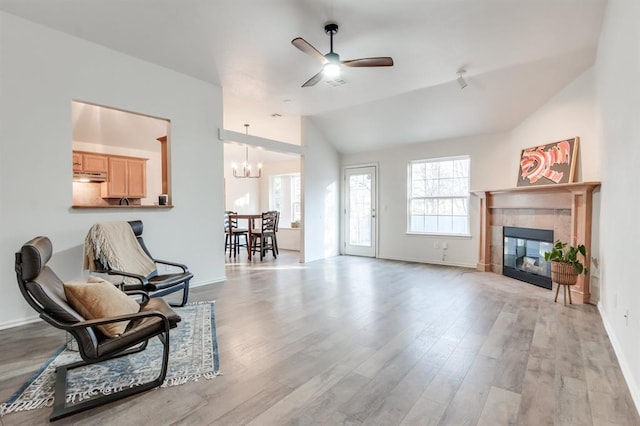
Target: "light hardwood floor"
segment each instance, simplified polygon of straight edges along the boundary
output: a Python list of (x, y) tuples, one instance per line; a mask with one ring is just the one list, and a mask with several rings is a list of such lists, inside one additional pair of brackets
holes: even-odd
[[(247, 262), (241, 259), (227, 263), (227, 281), (193, 289), (191, 300), (216, 300), (216, 319), (222, 376), (176, 387), (159, 389), (62, 420), (57, 424), (130, 425), (151, 424), (222, 425), (303, 425), (307, 424), (433, 425), (640, 425), (639, 418), (598, 312), (594, 306), (553, 304), (554, 293), (494, 274), (466, 269), (344, 256), (305, 264), (297, 263), (297, 253), (285, 252), (276, 260)], [(0, 398), (6, 399), (63, 343), (64, 335), (46, 324), (35, 324), (0, 332)], [(7, 415), (1, 419), (2, 425), (47, 423), (49, 408)]]

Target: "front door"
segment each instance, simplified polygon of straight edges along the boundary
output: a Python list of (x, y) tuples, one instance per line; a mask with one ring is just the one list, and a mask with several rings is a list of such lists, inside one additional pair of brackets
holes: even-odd
[(372, 166), (345, 168), (345, 254), (372, 257), (376, 257), (376, 167)]

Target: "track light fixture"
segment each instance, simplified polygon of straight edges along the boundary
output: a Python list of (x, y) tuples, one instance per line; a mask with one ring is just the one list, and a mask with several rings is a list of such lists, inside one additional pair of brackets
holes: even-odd
[(457, 72), (458, 76), (458, 77), (456, 80), (460, 86), (461, 89), (464, 89), (468, 85), (466, 81), (464, 80), (463, 75), (466, 71), (467, 70), (462, 69)]

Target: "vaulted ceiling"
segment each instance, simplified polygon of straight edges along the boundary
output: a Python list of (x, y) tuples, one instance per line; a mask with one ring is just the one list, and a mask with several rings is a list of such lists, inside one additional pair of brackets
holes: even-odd
[[(225, 95), (237, 97), (260, 106), (262, 111), (291, 116), (306, 115), (312, 118), (341, 153), (368, 150), (399, 143), (410, 143), (509, 130), (594, 63), (606, 0), (210, 0), (0, 0), (1, 10), (223, 87)], [(301, 36), (323, 53), (329, 51), (329, 39), (322, 29), (327, 22), (336, 22), (341, 27), (334, 40), (334, 49), (344, 59), (378, 56), (392, 56), (396, 65), (388, 68), (356, 68), (343, 70), (344, 85), (334, 86), (322, 81), (313, 87), (301, 88), (301, 84), (321, 69), (321, 64), (290, 45), (293, 38)], [(455, 81), (457, 69), (465, 68), (468, 87), (462, 90)]]

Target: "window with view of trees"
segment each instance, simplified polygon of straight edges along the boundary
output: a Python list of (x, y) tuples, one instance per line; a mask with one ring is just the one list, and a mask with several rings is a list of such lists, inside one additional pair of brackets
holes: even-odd
[(407, 232), (413, 233), (460, 235), (469, 235), (469, 172), (470, 160), (468, 156), (459, 157), (412, 161), (408, 167), (408, 211)]
[(292, 174), (287, 174), (270, 176), (269, 187), (269, 206), (270, 210), (276, 210), (280, 211), (280, 227), (288, 227), (291, 222), (300, 221), (301, 215), (301, 182), (299, 172)]

